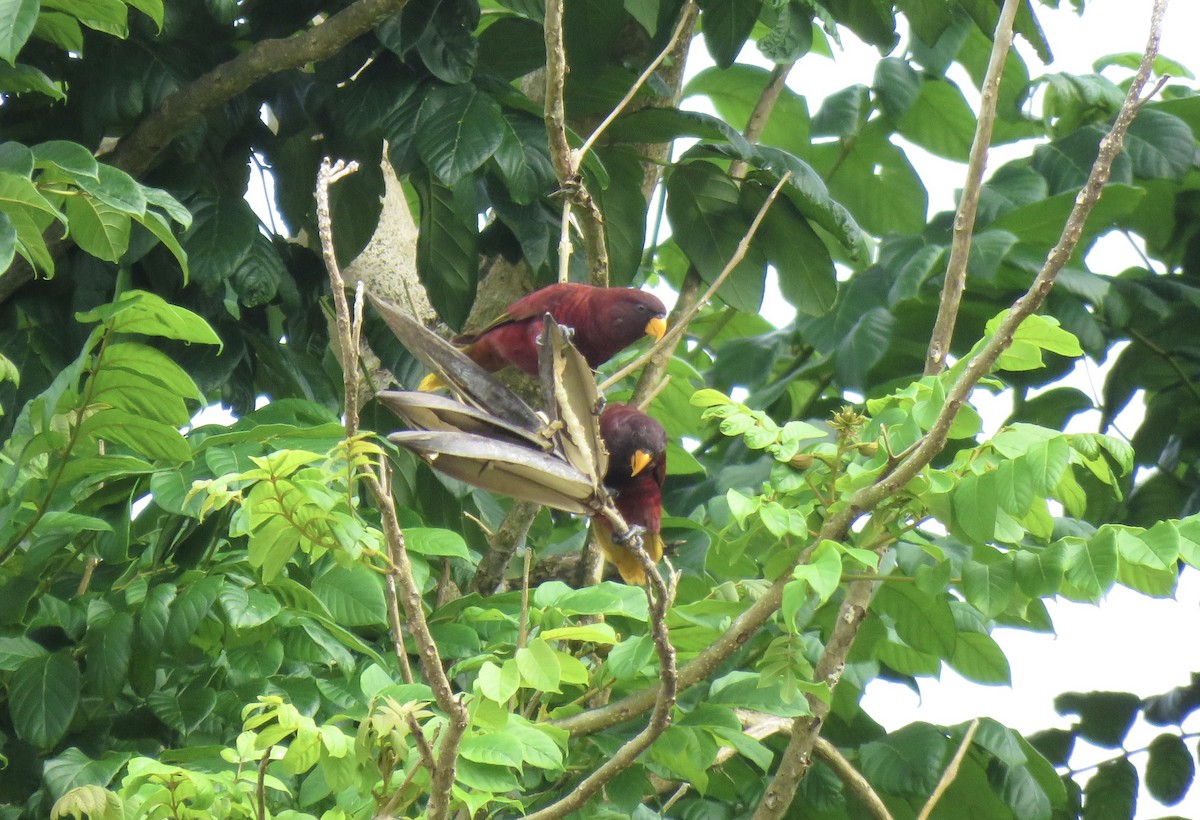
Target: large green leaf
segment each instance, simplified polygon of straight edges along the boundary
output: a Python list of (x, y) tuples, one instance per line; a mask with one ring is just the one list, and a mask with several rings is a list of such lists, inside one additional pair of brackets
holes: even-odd
[(32, 32), (37, 21), (41, 0), (0, 0), (0, 58), (11, 64), (15, 63), (16, 57)]
[[(755, 244), (778, 273), (780, 290), (790, 303), (802, 312), (812, 315), (822, 315), (833, 307), (837, 292), (836, 274), (833, 262), (825, 245), (789, 199), (777, 199), (767, 212), (754, 239)], [(741, 197), (744, 210), (757, 212), (767, 196), (764, 186), (748, 183), (743, 185)]]
[(413, 174), (412, 181), (421, 201), (420, 228), (417, 250), (418, 272), (432, 303), (444, 321), (453, 328), (460, 329), (468, 316), (475, 292), (479, 267), (477, 255), (478, 233), (474, 181), (466, 177), (451, 189), (422, 174)]
[(891, 794), (919, 797), (925, 797), (936, 785), (946, 757), (950, 754), (950, 741), (936, 727), (923, 723), (913, 723), (889, 735), (882, 740), (865, 743), (860, 750), (860, 764), (862, 772), (876, 788)]
[(226, 195), (221, 197), (204, 197), (190, 204), (194, 219), (191, 226), (181, 239), (181, 244), (187, 255), (191, 274), (197, 283), (210, 292), (214, 291), (233, 275), (249, 254), (258, 234), (258, 219), (243, 198)]
[(1138, 774), (1132, 763), (1125, 756), (1100, 765), (1096, 772), (1089, 780), (1084, 790), (1084, 804), (1082, 816), (1084, 820), (1124, 820), (1134, 817), (1138, 793)]
[(133, 644), (134, 623), (131, 614), (124, 612), (117, 612), (89, 628), (86, 640), (86, 662), (85, 681), (90, 694), (106, 699), (114, 698), (126, 683)]
[(9, 686), (9, 712), (17, 736), (39, 748), (49, 748), (60, 740), (70, 725), (80, 699), (80, 669), (67, 651), (30, 658), (13, 673)]
[(426, 95), (417, 118), (416, 146), (421, 159), (433, 174), (446, 186), (454, 186), (466, 176), (477, 169), (494, 154), (503, 141), (506, 125), (499, 105), (492, 97), (473, 85), (435, 86)]
[(944, 597), (931, 595), (911, 584), (897, 584), (884, 584), (871, 604), (872, 610), (888, 616), (901, 638), (913, 648), (943, 658), (951, 657), (955, 649), (957, 634), (952, 613)]
[(314, 580), (312, 587), (313, 592), (325, 604), (333, 618), (340, 624), (349, 627), (374, 626), (384, 626), (387, 622), (386, 606), (381, 577), (362, 563), (348, 567), (334, 566)]
[(732, 65), (756, 22), (763, 0), (701, 0), (700, 5), (702, 12), (701, 24), (704, 41), (713, 60), (719, 68), (728, 68)]
[(1181, 737), (1175, 734), (1165, 733), (1155, 738), (1149, 746), (1149, 757), (1147, 761), (1145, 782), (1148, 792), (1159, 802), (1169, 806), (1179, 803), (1187, 793), (1195, 777), (1195, 762), (1189, 749)]
[[(739, 206), (740, 192), (738, 186), (713, 164), (701, 161), (684, 164), (675, 169), (667, 181), (668, 198), (667, 211), (674, 237), (704, 280), (711, 283), (732, 259), (738, 244), (749, 226), (749, 220)], [(757, 314), (762, 299), (766, 263), (753, 245), (717, 292), (726, 303), (739, 310)]]
[(966, 162), (975, 133), (975, 116), (958, 87), (949, 81), (941, 79), (926, 79), (919, 93), (899, 122), (899, 132), (906, 138), (937, 156), (960, 162)]

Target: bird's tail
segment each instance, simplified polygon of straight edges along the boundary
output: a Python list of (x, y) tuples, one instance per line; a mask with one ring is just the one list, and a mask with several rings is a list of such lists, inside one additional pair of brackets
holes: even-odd
[[(632, 551), (614, 541), (612, 530), (601, 524), (595, 524), (593, 528), (596, 538), (607, 560), (614, 564), (625, 583), (642, 586), (646, 584), (645, 570)], [(650, 558), (656, 563), (661, 559), (663, 552), (663, 541), (660, 533), (646, 533), (642, 535), (644, 547)]]
[(430, 392), (449, 387), (439, 374), (431, 372), (421, 379), (416, 390), (423, 392)]

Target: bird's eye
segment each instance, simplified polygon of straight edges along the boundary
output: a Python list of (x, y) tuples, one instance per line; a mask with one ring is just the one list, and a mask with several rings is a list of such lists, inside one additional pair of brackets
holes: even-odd
[(643, 304), (639, 303), (636, 306), (638, 311), (643, 312), (643, 313), (647, 311), (647, 307)]

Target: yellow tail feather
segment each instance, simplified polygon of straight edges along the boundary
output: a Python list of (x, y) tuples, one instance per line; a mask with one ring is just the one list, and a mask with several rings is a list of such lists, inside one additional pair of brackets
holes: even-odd
[[(607, 560), (615, 565), (625, 583), (642, 586), (646, 584), (645, 571), (633, 552), (613, 541), (611, 531), (605, 526), (593, 526), (593, 532)], [(650, 558), (656, 563), (661, 559), (664, 547), (661, 535), (646, 533), (643, 537), (643, 544)]]
[(423, 392), (430, 392), (449, 387), (437, 373), (429, 373), (418, 383), (417, 390)]

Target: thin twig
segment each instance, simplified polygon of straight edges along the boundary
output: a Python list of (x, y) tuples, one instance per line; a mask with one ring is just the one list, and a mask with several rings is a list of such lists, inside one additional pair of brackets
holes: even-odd
[[(821, 535), (839, 541), (856, 517), (871, 510), (903, 487), (944, 448), (951, 425), (972, 390), (993, 367), (1003, 352), (1012, 344), (1017, 327), (1044, 303), (1060, 270), (1069, 261), (1081, 237), (1087, 217), (1096, 204), (1109, 177), (1112, 163), (1120, 152), (1126, 132), (1143, 102), (1141, 94), (1149, 77), (1158, 49), (1166, 0), (1155, 0), (1149, 38), (1139, 67), (1112, 127), (1101, 141), (1098, 156), (1066, 222), (1061, 235), (1028, 291), (1016, 300), (994, 334), (966, 366), (947, 391), (947, 399), (929, 432), (917, 447), (889, 475), (854, 493), (843, 511), (827, 519)], [(820, 698), (808, 696), (812, 716), (797, 719), (792, 739), (755, 813), (754, 820), (772, 820), (785, 814), (796, 788), (811, 764), (810, 754), (829, 708)], [(860, 581), (850, 585), (838, 614), (835, 627), (817, 664), (815, 681), (825, 681), (831, 690), (835, 687), (873, 594), (875, 583)]]
[(630, 87), (622, 99), (593, 131), (576, 153), (574, 159), (577, 168), (581, 165), (587, 154), (606, 130), (627, 107), (656, 70), (675, 48), (693, 22), (694, 0), (688, 0), (680, 10), (678, 21), (670, 39), (667, 44)]
[[(650, 361), (664, 358), (665, 351), (672, 350), (686, 330), (689, 323), (712, 298), (723, 283), (744, 258), (767, 212), (784, 186), (791, 178), (790, 170), (782, 176), (763, 202), (746, 232), (739, 242), (733, 255), (705, 292), (685, 314), (675, 321), (665, 334), (654, 345), (599, 384), (598, 389), (603, 392)], [(633, 402), (641, 401), (640, 397)]]
[(989, 63), (981, 91), (982, 95), (979, 117), (969, 157), (967, 173), (954, 223), (951, 249), (938, 310), (927, 353), (924, 374), (929, 375), (941, 372), (945, 366), (966, 281), (968, 258), (987, 159), (994, 126), (1004, 65), (1013, 40), (1013, 23), (1021, 0), (1005, 0), (995, 30)]
[[(361, 477), (380, 512), (390, 565), (389, 573), (418, 651), (424, 678), (433, 691), (437, 704), (448, 716), (436, 762), (431, 771), (430, 796), (426, 809), (427, 816), (436, 820), (444, 820), (448, 815), (459, 744), (469, 723), (467, 708), (451, 686), (426, 620), (421, 592), (416, 585), (402, 530), (399, 524), (389, 484), (383, 484), (371, 470), (365, 470)], [(356, 392), (357, 388), (358, 351), (344, 284), (334, 253), (328, 199), (328, 186), (337, 179), (354, 170), (340, 162), (331, 164), (327, 157), (318, 173), (317, 188), (318, 232), (333, 291), (346, 394), (346, 430), (349, 438), (358, 428)]]
[(937, 785), (919, 814), (917, 820), (927, 820), (938, 802), (956, 778), (962, 763), (969, 749), (972, 740), (980, 724), (979, 718), (975, 718), (969, 726), (954, 756), (948, 765)]
[(268, 765), (271, 759), (272, 747), (268, 747), (264, 752), (257, 769), (255, 795), (256, 793), (256, 809), (258, 820), (267, 820), (266, 803), (266, 794), (265, 779)]
[[(1157, 49), (1165, 0), (1156, 0), (1151, 37), (1143, 61), (1113, 129), (1104, 141), (1087, 186), (1078, 199), (1059, 244), (1048, 257), (1046, 266), (1025, 295), (1018, 299), (999, 332), (985, 346), (949, 389), (949, 398), (929, 434), (898, 463), (895, 470), (872, 485), (857, 491), (843, 508), (834, 513), (794, 563), (806, 562), (820, 540), (842, 540), (854, 521), (905, 486), (945, 445), (949, 428), (970, 391), (1011, 344), (1016, 325), (1044, 302), (1058, 270), (1070, 257), (1082, 231), (1083, 222), (1094, 205), (1130, 120), (1125, 114), (1134, 110)], [(681, 691), (704, 680), (748, 640), (780, 608), (784, 586), (791, 580), (791, 571), (786, 571), (711, 644), (678, 671)], [(619, 724), (651, 708), (659, 689), (650, 687), (598, 708), (552, 722), (575, 735), (588, 734)], [(838, 619), (839, 623), (853, 611), (844, 608)], [(846, 599), (850, 601), (856, 588), (852, 585)], [(852, 604), (859, 607), (861, 589)]]
[[(656, 693), (653, 710), (645, 728), (624, 744), (599, 767), (586, 777), (565, 796), (554, 803), (527, 816), (538, 820), (561, 817), (586, 805), (588, 801), (618, 774), (630, 766), (669, 726), (678, 688), (678, 674), (674, 648), (671, 643), (667, 622), (667, 612), (674, 598), (676, 577), (672, 574), (670, 584), (666, 582), (637, 537), (625, 546), (639, 559), (647, 578), (645, 590), (649, 606), (649, 623), (660, 664), (661, 683)], [(629, 532), (629, 526), (609, 500), (602, 513), (612, 524), (614, 532)]]

